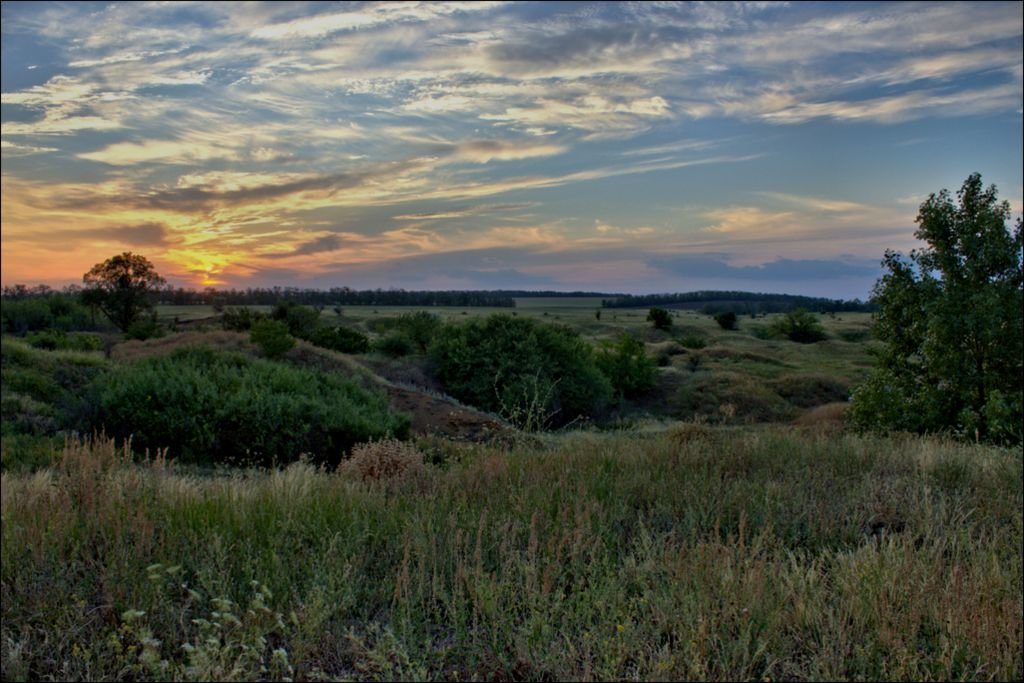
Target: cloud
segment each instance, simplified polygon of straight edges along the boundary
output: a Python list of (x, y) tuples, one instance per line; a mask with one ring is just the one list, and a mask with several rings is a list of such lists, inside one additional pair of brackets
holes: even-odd
[(260, 255), (264, 258), (278, 259), (317, 254), (327, 252), (331, 252), (340, 249), (344, 246), (344, 242), (341, 237), (335, 234), (329, 234), (314, 239), (301, 244), (292, 250), (287, 252), (280, 252), (264, 254)]
[(4, 157), (9, 157), (26, 156), (59, 151), (59, 148), (49, 147), (44, 147), (14, 143), (3, 139), (0, 143), (0, 148)]
[(194, 142), (186, 142), (170, 140), (148, 140), (142, 143), (117, 143), (95, 151), (77, 154), (78, 158), (118, 166), (123, 166), (154, 162), (174, 164), (192, 164), (209, 159), (224, 158), (229, 159), (234, 158), (234, 151), (208, 146)]
[(518, 203), (496, 204), (487, 204), (420, 213), (404, 214), (393, 216), (393, 220), (408, 221), (423, 221), (460, 218), (500, 212), (531, 208), (538, 206), (536, 202), (522, 202)]
[(11, 240), (47, 244), (51, 246), (87, 243), (113, 243), (145, 247), (162, 246), (168, 244), (168, 232), (165, 225), (158, 223), (144, 223), (139, 225), (49, 230), (41, 234), (17, 234), (10, 236)]
[(662, 272), (690, 277), (789, 282), (805, 280), (827, 280), (849, 278), (876, 278), (880, 273), (880, 269), (836, 260), (792, 259), (781, 258), (756, 266), (732, 266), (720, 255), (686, 254), (653, 258), (648, 261), (648, 265)]

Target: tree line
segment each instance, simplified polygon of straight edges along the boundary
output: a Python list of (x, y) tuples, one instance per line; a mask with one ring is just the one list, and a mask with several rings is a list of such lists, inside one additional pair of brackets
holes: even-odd
[(783, 294), (707, 290), (684, 293), (665, 293), (642, 295), (620, 295), (602, 301), (602, 308), (625, 308), (663, 306), (696, 310), (712, 315), (725, 312), (743, 314), (788, 312), (797, 308), (813, 312), (874, 312), (878, 307), (870, 302), (864, 302), (859, 299), (846, 300)]

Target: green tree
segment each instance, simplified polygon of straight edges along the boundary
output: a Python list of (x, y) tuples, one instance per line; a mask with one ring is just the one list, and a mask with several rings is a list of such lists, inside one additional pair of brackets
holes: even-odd
[(484, 319), (472, 319), (460, 324), (447, 324), (438, 329), (430, 348), (432, 368), (448, 393), (462, 401), (483, 409), (499, 413), (517, 425), (529, 429), (565, 425), (581, 417), (595, 417), (609, 404), (613, 393), (611, 384), (597, 366), (593, 349), (575, 330), (564, 326), (547, 324), (506, 314), (496, 314)]
[(152, 263), (143, 256), (125, 252), (95, 266), (82, 277), (88, 288), (83, 294), (83, 300), (89, 305), (97, 305), (121, 331), (126, 331), (147, 311), (153, 309), (152, 295), (166, 282), (156, 271)]
[(295, 339), (290, 335), (287, 324), (282, 321), (266, 319), (256, 320), (251, 326), (250, 340), (259, 346), (264, 355), (269, 358), (278, 358), (288, 352), (295, 344)]
[(955, 203), (947, 190), (931, 195), (920, 207), (915, 235), (928, 246), (911, 251), (909, 259), (889, 250), (882, 263), (888, 272), (874, 286), (872, 301), (879, 306), (874, 333), (885, 343), (870, 378), (854, 393), (853, 420), (859, 426), (924, 432), (950, 429), (978, 439), (1010, 443), (1021, 442), (1024, 338), (1021, 218), (1009, 229), (1010, 204), (998, 201), (995, 185), (984, 188), (979, 174), (973, 174), (963, 183)]
[(644, 344), (627, 333), (623, 333), (617, 340), (604, 342), (596, 356), (597, 366), (609, 380), (616, 395), (621, 398), (632, 398), (655, 386), (657, 376), (656, 361), (647, 355)]
[(818, 321), (817, 316), (801, 308), (797, 308), (784, 314), (772, 324), (770, 330), (773, 335), (785, 338), (798, 343), (813, 343), (826, 339), (826, 333)]
[(672, 326), (672, 320), (669, 311), (655, 307), (650, 309), (646, 320), (652, 323), (656, 329), (665, 330), (669, 330)]
[(714, 318), (721, 328), (727, 330), (737, 330), (737, 316), (735, 312), (731, 311), (717, 313)]

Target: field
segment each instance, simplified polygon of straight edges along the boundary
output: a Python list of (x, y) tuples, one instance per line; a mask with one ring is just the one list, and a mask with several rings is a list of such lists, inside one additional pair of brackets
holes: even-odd
[[(41, 349), (9, 336), (3, 340), (2, 611), (2, 680), (691, 680), (1019, 680), (1024, 677), (1024, 460), (1018, 451), (922, 436), (853, 434), (843, 426), (847, 399), (872, 363), (869, 314), (821, 315), (828, 339), (801, 345), (764, 335), (776, 316), (741, 317), (736, 332), (695, 311), (674, 311), (671, 331), (655, 330), (642, 310), (599, 309), (597, 300), (523, 300), (516, 309), (431, 308), (453, 323), (498, 312), (569, 326), (597, 347), (630, 333), (658, 363), (655, 385), (590, 422), (555, 431), (521, 432), (498, 416), (450, 399), (423, 355), (341, 354), (301, 341), (278, 361), (263, 360), (247, 334), (221, 330), (213, 307), (160, 307), (159, 316), (179, 330), (147, 341), (119, 341), (107, 352)], [(232, 361), (291, 382), (311, 371), (385, 396), (392, 409), (410, 416), (409, 439), (360, 445), (338, 466), (305, 458), (277, 468), (215, 467), (171, 461), (156, 447), (143, 454), (124, 441), (54, 432), (52, 426), (66, 411), (87, 415), (96, 377), (119, 376), (203, 344)], [(423, 309), (345, 306), (341, 316), (325, 308), (320, 319), (381, 338), (398, 315)]]

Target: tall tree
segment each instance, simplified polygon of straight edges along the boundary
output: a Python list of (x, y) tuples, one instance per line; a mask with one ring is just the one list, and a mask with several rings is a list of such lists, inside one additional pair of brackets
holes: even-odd
[(998, 201), (995, 185), (984, 189), (980, 174), (973, 174), (963, 183), (955, 203), (947, 190), (931, 195), (920, 207), (915, 235), (928, 246), (913, 250), (907, 258), (889, 250), (882, 263), (888, 271), (875, 285), (871, 300), (879, 306), (874, 332), (886, 345), (878, 354), (878, 365), (868, 379), (854, 394), (853, 419), (862, 426), (927, 431), (953, 430), (978, 439), (1015, 443), (1021, 442), (1024, 399), (1024, 276), (1022, 272), (1022, 223), (1020, 217), (1012, 229), (1007, 226), (1011, 215), (1009, 203)]
[(88, 304), (98, 306), (119, 329), (125, 331), (148, 310), (153, 307), (152, 295), (165, 281), (156, 271), (152, 263), (143, 256), (125, 252), (96, 265), (82, 277), (87, 288), (83, 293), (83, 300)]

